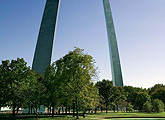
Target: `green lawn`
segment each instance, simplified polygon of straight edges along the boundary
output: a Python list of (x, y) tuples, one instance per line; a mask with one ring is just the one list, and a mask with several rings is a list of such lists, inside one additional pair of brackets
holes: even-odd
[[(86, 115), (86, 118), (82, 118), (82, 117), (81, 115), (79, 120), (115, 120), (113, 119), (117, 120), (121, 120), (121, 118), (124, 118), (123, 120), (127, 119), (126, 118), (130, 118), (130, 120), (138, 120), (134, 118), (142, 118), (144, 117), (145, 119), (141, 119), (142, 120), (165, 120), (165, 112), (161, 113), (115, 113), (111, 112), (107, 114), (105, 113), (101, 113), (90, 115)], [(60, 115), (60, 116), (55, 115), (55, 117), (47, 116), (42, 115), (43, 118), (35, 119), (37, 118), (27, 118), (29, 117), (33, 117), (35, 116), (22, 116), (24, 117), (26, 118), (22, 119), (18, 119), (21, 120), (74, 120), (76, 119), (71, 116), (67, 115), (68, 116), (64, 115)], [(157, 119), (146, 119), (146, 118), (146, 117), (155, 118)], [(155, 117), (159, 117), (159, 119), (157, 118)], [(3, 120), (3, 118), (0, 119), (1, 120)], [(19, 116), (19, 117), (23, 117), (21, 116)], [(6, 117), (5, 119), (7, 120)], [(10, 118), (8, 119), (10, 120)]]
[[(109, 120), (107, 119), (111, 120), (116, 119), (114, 120), (118, 120), (122, 119), (119, 117), (123, 117), (124, 119), (125, 120), (124, 116), (125, 117), (129, 117), (133, 119), (130, 120), (133, 120), (134, 116), (135, 118), (138, 117), (136, 118), (141, 117), (139, 118), (146, 117), (151, 117), (149, 118), (153, 117), (153, 118), (157, 117), (161, 118), (159, 117), (164, 117), (164, 118), (159, 119), (160, 120), (165, 120), (165, 114), (165, 112), (161, 113), (111, 113), (105, 114), (107, 113), (102, 113), (90, 115), (86, 115), (86, 117), (87, 118), (83, 119), (82, 116), (80, 116), (80, 120), (95, 120), (99, 119), (100, 120)], [(54, 116), (56, 117), (51, 117), (36, 119), (39, 120), (74, 120), (76, 119), (71, 117), (73, 116)], [(29, 119), (25, 119), (28, 120), (37, 120), (33, 118)], [(143, 120), (147, 120), (145, 119), (140, 119)], [(157, 119), (153, 119), (153, 120), (157, 120)]]
[[(165, 117), (165, 112), (161, 112), (163, 113), (111, 113), (105, 114), (107, 113), (101, 113), (94, 115), (92, 115), (94, 117), (100, 117), (98, 118), (103, 117)], [(90, 116), (92, 116), (90, 115), (88, 115)]]

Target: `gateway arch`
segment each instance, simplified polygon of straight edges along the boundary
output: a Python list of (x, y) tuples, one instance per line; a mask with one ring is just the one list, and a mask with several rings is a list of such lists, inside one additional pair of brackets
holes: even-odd
[[(62, 0), (47, 0), (46, 3), (42, 20), (39, 33), (37, 42), (34, 56), (33, 60), (32, 69), (37, 73), (41, 73), (43, 74), (45, 69), (51, 64), (52, 54), (53, 46), (54, 42), (54, 38), (56, 31), (56, 26), (59, 12), (60, 2)], [(107, 29), (108, 40), (110, 57), (111, 67), (112, 74), (112, 78), (114, 86), (123, 86), (123, 81), (121, 68), (119, 55), (116, 37), (114, 25), (111, 10), (109, 0), (102, 0), (103, 2), (105, 17)]]

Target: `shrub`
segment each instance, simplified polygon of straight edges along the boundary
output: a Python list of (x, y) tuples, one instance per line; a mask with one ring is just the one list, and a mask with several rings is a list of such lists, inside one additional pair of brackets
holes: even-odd
[(153, 106), (153, 108), (154, 112), (158, 112), (159, 113), (164, 111), (164, 103), (162, 101), (158, 99), (154, 99), (152, 104)]
[(133, 112), (134, 111), (133, 106), (134, 105), (132, 105), (129, 103), (128, 102), (127, 108), (126, 108), (128, 112)]
[(151, 103), (147, 101), (147, 102), (144, 103), (142, 108), (143, 108), (144, 111), (149, 113), (150, 112), (152, 111), (152, 104)]

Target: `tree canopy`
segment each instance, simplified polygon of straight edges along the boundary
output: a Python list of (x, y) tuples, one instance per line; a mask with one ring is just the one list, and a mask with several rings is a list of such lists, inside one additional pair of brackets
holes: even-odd
[(118, 87), (113, 86), (113, 82), (109, 80), (105, 80), (94, 82), (94, 81), (98, 80), (98, 70), (95, 65), (95, 61), (92, 56), (84, 52), (84, 50), (79, 48), (75, 48), (74, 50), (69, 52), (61, 58), (57, 60), (47, 67), (47, 68), (44, 72), (44, 74), (36, 73), (29, 67), (23, 58), (18, 58), (15, 60), (3, 60), (0, 66), (0, 107), (8, 107), (12, 108), (13, 117), (17, 111), (18, 112), (19, 108), (24, 108), (29, 110), (29, 114), (33, 112), (38, 113), (38, 109), (42, 104), (47, 108), (48, 113), (52, 113), (52, 116), (54, 116), (55, 110), (59, 115), (61, 110), (66, 113), (71, 113), (71, 108), (72, 110), (73, 116), (79, 117), (80, 113), (84, 115), (88, 109), (89, 113), (92, 110), (96, 111), (100, 109), (102, 113), (105, 109), (107, 114), (109, 110), (118, 111), (122, 111), (131, 112), (135, 110), (143, 111), (148, 112), (164, 112), (165, 94), (165, 85), (161, 84), (157, 84), (150, 88), (146, 89), (135, 87), (130, 86)]

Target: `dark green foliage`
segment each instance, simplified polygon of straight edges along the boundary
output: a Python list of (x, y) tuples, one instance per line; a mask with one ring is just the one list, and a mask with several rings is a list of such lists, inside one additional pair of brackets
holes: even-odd
[(125, 111), (126, 109), (126, 103), (127, 105), (126, 97), (126, 93), (123, 87), (115, 87), (113, 86), (113, 82), (108, 80), (103, 80), (98, 82), (97, 81), (96, 86), (99, 90), (99, 94), (101, 99), (100, 102), (101, 107), (105, 108), (106, 109), (106, 113), (107, 113), (109, 108), (111, 108), (115, 113), (116, 107), (118, 112), (120, 110), (118, 109)]
[(0, 87), (2, 90), (2, 99), (3, 97), (2, 105), (5, 106), (10, 106), (13, 110), (13, 116), (15, 116), (15, 109), (24, 106), (24, 98), (21, 96), (23, 96), (22, 89), (23, 88), (25, 87), (24, 84), (27, 80), (28, 73), (30, 70), (30, 68), (25, 65), (27, 64), (24, 60), (24, 59), (17, 58), (17, 60), (13, 60), (10, 62), (9, 60), (3, 61), (2, 62), (1, 66), (0, 64), (1, 73), (0, 71), (0, 76), (2, 76), (0, 82), (1, 82), (0, 84), (1, 86)]
[(117, 110), (118, 113), (120, 108), (121, 111), (123, 108), (126, 109), (126, 103), (127, 105), (126, 98), (126, 93), (123, 87), (115, 87), (114, 94), (113, 92), (114, 97), (113, 95), (113, 100), (116, 106)]
[(151, 94), (152, 99), (157, 99), (162, 100), (162, 101), (165, 105), (165, 87), (161, 87), (157, 89), (153, 92)]
[(42, 103), (42, 99), (41, 97), (43, 93), (42, 91), (44, 90), (42, 84), (41, 85), (38, 79), (38, 77), (40, 75), (36, 75), (32, 70), (31, 72), (30, 67), (27, 67), (26, 63), (24, 60), (24, 59), (17, 58), (17, 60), (13, 60), (10, 62), (9, 60), (3, 61), (2, 60), (2, 64), (0, 66), (0, 77), (1, 75), (0, 84), (0, 89), (2, 98), (1, 99), (1, 106), (6, 107), (4, 106), (8, 106), (13, 109), (13, 116), (15, 116), (15, 113), (16, 109), (23, 108), (32, 107), (37, 109)]
[(151, 103), (147, 101), (147, 103), (146, 101), (143, 105), (143, 109), (144, 111), (149, 113), (150, 112), (152, 111), (152, 104)]
[[(49, 67), (45, 70), (44, 75), (44, 77), (42, 81), (42, 82), (46, 89), (45, 91), (46, 97), (45, 95), (45, 100), (44, 105), (48, 107), (52, 107), (53, 109), (53, 112), (55, 108), (56, 106), (57, 108), (59, 104), (60, 105), (61, 98), (63, 94), (62, 93), (60, 88), (61, 86), (61, 82), (62, 82), (60, 78), (60, 76), (58, 72), (59, 72), (59, 70), (54, 62), (53, 64), (48, 66)], [(52, 111), (52, 116), (54, 116), (54, 112), (53, 113)]]
[(155, 112), (159, 112), (157, 113), (162, 112), (164, 111), (164, 104), (161, 100), (157, 99), (154, 99), (152, 103), (153, 107), (153, 111)]
[(113, 97), (112, 99), (114, 91), (113, 82), (108, 80), (103, 79), (103, 80), (96, 83), (96, 86), (99, 90), (99, 94), (102, 100), (103, 101), (100, 101), (101, 106), (106, 108), (106, 112), (108, 108), (108, 106), (109, 106), (111, 102), (114, 102), (112, 101)]
[(161, 84), (157, 84), (153, 86), (154, 87), (149, 88), (149, 92), (150, 94), (154, 93), (157, 89), (161, 88), (165, 88), (165, 85)]
[(151, 99), (149, 94), (148, 96), (148, 93), (144, 92), (137, 92), (135, 100), (136, 104), (136, 108), (140, 111), (142, 110), (142, 107), (145, 102), (149, 101), (150, 103)]
[(135, 99), (137, 91), (136, 89), (135, 91), (135, 88), (131, 86), (124, 86), (124, 89), (127, 94), (127, 102), (130, 102), (133, 106), (135, 103)]
[(139, 92), (143, 92), (147, 93), (147, 90), (145, 89), (135, 87), (129, 86), (124, 86), (124, 89), (126, 94), (127, 102), (129, 102), (133, 105), (134, 109), (138, 109), (139, 108), (137, 104), (136, 103), (136, 99), (138, 91)]

